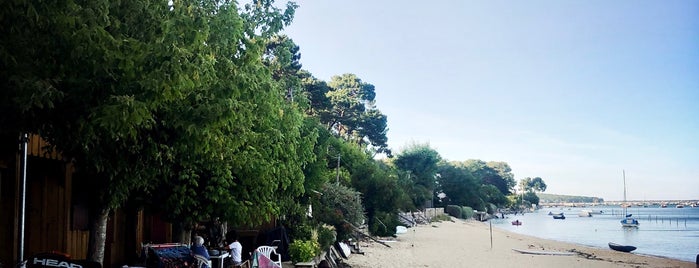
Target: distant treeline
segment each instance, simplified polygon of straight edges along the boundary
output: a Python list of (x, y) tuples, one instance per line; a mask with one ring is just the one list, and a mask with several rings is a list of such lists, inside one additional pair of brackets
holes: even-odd
[(559, 195), (553, 194), (537, 193), (541, 203), (597, 203), (604, 202), (604, 198), (594, 197), (581, 196)]

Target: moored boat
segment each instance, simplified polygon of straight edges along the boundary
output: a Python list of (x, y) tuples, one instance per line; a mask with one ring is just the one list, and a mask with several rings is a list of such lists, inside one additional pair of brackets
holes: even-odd
[(625, 214), (625, 218), (620, 221), (622, 227), (638, 227), (640, 223), (639, 222), (639, 221), (633, 218), (631, 214), (627, 214), (627, 209), (629, 206), (626, 202), (626, 188), (625, 175), (625, 171), (621, 171), (623, 172), (624, 190), (624, 204), (622, 204), (623, 212)]
[(518, 226), (522, 225), (522, 222), (520, 220), (516, 220), (511, 222), (513, 226), (514, 225)]
[(565, 219), (565, 216), (562, 214), (554, 214), (553, 217), (553, 219)]
[(637, 249), (635, 246), (626, 245), (622, 245), (611, 242), (609, 242), (608, 245), (611, 249), (618, 251), (625, 252), (630, 252)]

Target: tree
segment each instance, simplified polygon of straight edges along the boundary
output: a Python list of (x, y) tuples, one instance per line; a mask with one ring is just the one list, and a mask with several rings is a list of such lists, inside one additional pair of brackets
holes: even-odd
[(382, 114), (375, 106), (375, 89), (373, 85), (364, 82), (353, 74), (346, 74), (339, 76), (333, 76), (328, 84), (329, 89), (325, 95), (328, 99), (330, 104), (329, 110), (321, 113), (321, 121), (326, 124), (327, 128), (342, 137), (351, 142), (363, 145), (371, 145), (378, 153), (385, 152), (390, 153), (387, 148), (387, 140), (386, 135), (387, 127), (386, 116)]
[(438, 171), (438, 186), (437, 191), (446, 194), (444, 206), (449, 205), (469, 206), (478, 210), (483, 210), (485, 206), (484, 201), (479, 194), (480, 184), (467, 168), (454, 162), (450, 163), (445, 162), (441, 162)]
[(361, 194), (353, 189), (340, 185), (332, 183), (326, 183), (321, 190), (321, 198), (314, 215), (319, 221), (334, 225), (338, 233), (338, 239), (343, 239), (352, 231), (352, 227), (346, 224), (348, 223), (356, 226), (361, 224), (364, 219), (364, 213), (361, 198)]
[(495, 186), (504, 195), (510, 194), (510, 187), (515, 185), (514, 180), (510, 181), (509, 179), (511, 175), (508, 164), (501, 162), (494, 162), (486, 163), (485, 161), (472, 159), (471, 160), (467, 160), (462, 164), (483, 184), (489, 184)]
[(429, 144), (412, 144), (405, 149), (394, 159), (393, 164), (400, 170), (407, 172), (408, 183), (406, 191), (411, 197), (415, 206), (420, 208), (423, 207), (426, 201), (434, 199), (436, 186), (435, 182), (436, 178), (438, 164), (441, 160), (441, 157), (437, 151), (429, 147)]
[[(489, 161), (486, 165), (496, 171), (500, 178), (500, 180), (490, 184), (494, 185), (500, 185), (504, 184), (504, 187), (498, 186), (498, 189), (500, 189), (502, 194), (505, 195), (510, 194), (512, 189), (517, 185), (514, 179), (514, 174), (512, 174), (512, 170), (508, 163), (504, 162)], [(502, 189), (507, 189), (507, 191), (503, 192)]]
[[(106, 0), (81, 3), (54, 3), (2, 2), (0, 19), (3, 24), (0, 54), (4, 67), (0, 73), (0, 83), (3, 88), (0, 103), (5, 113), (0, 122), (9, 131), (25, 131), (37, 133), (50, 142), (67, 157), (74, 159), (79, 173), (91, 178), (93, 214), (89, 258), (102, 263), (107, 219), (110, 211), (120, 206), (135, 192), (150, 193), (158, 186), (167, 186), (173, 191), (161, 196), (174, 217), (187, 222), (221, 211), (228, 219), (238, 222), (260, 221), (260, 214), (279, 212), (274, 191), (280, 190), (290, 196), (302, 192), (303, 176), (301, 168), (310, 156), (314, 135), (301, 129), (302, 119), (289, 107), (283, 105), (270, 71), (262, 64), (262, 39), (271, 36), (293, 17), (293, 3), (284, 12), (271, 6), (272, 1), (256, 1), (241, 14), (234, 3), (226, 1), (176, 1), (157, 4), (141, 1), (111, 3)], [(193, 198), (201, 190), (206, 191), (206, 200), (200, 201)], [(220, 203), (236, 210), (218, 211)]]

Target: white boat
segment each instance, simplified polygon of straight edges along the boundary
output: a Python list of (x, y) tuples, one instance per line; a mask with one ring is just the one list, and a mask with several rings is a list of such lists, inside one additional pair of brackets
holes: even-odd
[(592, 215), (591, 211), (585, 210), (583, 210), (579, 212), (578, 216), (581, 217), (592, 217)]
[(625, 218), (620, 221), (622, 225), (622, 227), (637, 227), (641, 224), (636, 219), (632, 218), (632, 214), (627, 214), (627, 207), (630, 207), (629, 206), (626, 202), (626, 190), (625, 175), (625, 171), (621, 171), (623, 172), (624, 190), (624, 204), (622, 205), (623, 211)]

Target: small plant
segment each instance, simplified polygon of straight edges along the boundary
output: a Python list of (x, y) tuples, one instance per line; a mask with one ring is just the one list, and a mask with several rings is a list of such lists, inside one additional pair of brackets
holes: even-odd
[(318, 254), (324, 250), (327, 249), (335, 242), (336, 238), (336, 234), (333, 226), (326, 225), (322, 225), (318, 227), (318, 236), (317, 240), (319, 245), (319, 250)]
[(462, 208), (462, 215), (464, 219), (468, 219), (472, 218), (474, 214), (474, 210), (471, 207), (465, 206), (463, 207)]
[(460, 206), (452, 205), (448, 205), (446, 209), (447, 214), (448, 214), (451, 216), (458, 218), (463, 218), (463, 212), (461, 207)]
[(432, 222), (450, 221), (451, 221), (451, 217), (449, 215), (445, 214), (441, 214), (437, 215), (429, 220)]
[(289, 254), (291, 258), (292, 262), (296, 263), (301, 262), (307, 262), (312, 260), (316, 255), (315, 253), (319, 251), (320, 247), (316, 241), (306, 240), (296, 240), (289, 245)]

